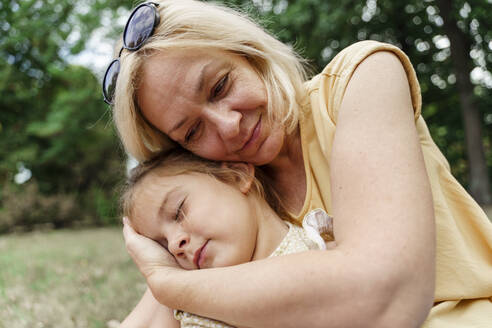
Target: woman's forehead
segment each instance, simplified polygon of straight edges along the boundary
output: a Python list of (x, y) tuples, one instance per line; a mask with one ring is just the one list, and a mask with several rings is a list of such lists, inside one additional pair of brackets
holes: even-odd
[[(207, 62), (202, 58), (184, 53), (182, 57), (175, 53), (167, 54), (159, 53), (147, 58), (142, 68), (140, 82), (137, 88), (137, 97), (139, 107), (146, 118), (155, 125), (155, 122), (170, 123), (167, 121), (161, 122), (163, 112), (170, 108), (182, 108), (197, 101), (193, 90), (197, 88), (198, 80), (198, 75), (202, 68)], [(165, 131), (169, 130), (170, 126), (157, 126), (158, 129)], [(170, 118), (171, 113), (167, 113), (166, 117)]]
[(226, 61), (231, 61), (240, 60), (241, 56), (215, 49), (177, 49), (167, 52), (157, 52), (145, 59), (143, 65), (143, 72), (144, 76), (157, 70), (160, 72), (165, 71), (183, 73), (195, 69), (200, 69), (205, 65), (212, 63), (218, 63)]
[[(205, 94), (204, 89), (208, 82), (222, 69), (234, 65), (234, 61), (242, 61), (241, 57), (217, 50), (206, 51), (200, 50), (193, 52), (189, 50), (176, 50), (168, 53), (161, 52), (153, 55), (145, 60), (141, 73), (140, 84), (137, 89), (138, 105), (146, 119), (151, 122), (160, 130), (169, 133), (176, 118), (172, 119), (176, 113), (168, 110), (174, 108), (188, 108), (200, 103), (203, 99)], [(168, 119), (161, 120), (164, 113)]]
[(149, 89), (154, 92), (161, 90), (164, 85), (168, 91), (172, 93), (172, 88), (188, 88), (196, 83), (197, 75), (204, 65), (213, 60), (213, 58), (208, 58), (205, 55), (201, 57), (194, 54), (189, 54), (184, 52), (176, 53), (173, 52), (169, 54), (163, 53), (156, 54), (146, 59), (142, 67), (139, 91), (145, 91)]

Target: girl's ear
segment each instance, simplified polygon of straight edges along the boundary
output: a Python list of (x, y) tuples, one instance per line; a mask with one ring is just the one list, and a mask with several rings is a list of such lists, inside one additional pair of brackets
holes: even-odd
[(235, 182), (243, 194), (247, 194), (251, 188), (252, 184), (254, 180), (255, 168), (252, 164), (244, 162), (221, 162), (221, 166), (225, 168), (229, 168), (235, 170), (243, 172), (242, 178)]

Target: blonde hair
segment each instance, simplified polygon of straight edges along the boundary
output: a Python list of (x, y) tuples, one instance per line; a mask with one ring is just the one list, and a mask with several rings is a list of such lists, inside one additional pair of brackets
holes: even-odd
[[(237, 187), (240, 181), (244, 181), (249, 178), (248, 173), (242, 170), (229, 167), (218, 162), (204, 159), (192, 154), (180, 147), (176, 147), (166, 152), (163, 152), (149, 161), (139, 164), (131, 171), (120, 200), (123, 215), (132, 218), (136, 218), (135, 207), (136, 196), (140, 186), (146, 178), (152, 178), (153, 182), (160, 178), (180, 175), (194, 173), (206, 174), (224, 183)], [(255, 174), (251, 188), (249, 192), (265, 200), (280, 217), (288, 220), (290, 216), (282, 203), (281, 199), (273, 189), (267, 178), (259, 168), (255, 168)]]
[(193, 48), (212, 49), (234, 53), (245, 57), (254, 68), (265, 85), (268, 97), (268, 119), (277, 121), (284, 125), (287, 133), (291, 133), (297, 126), (299, 114), (299, 105), (304, 95), (303, 83), (307, 77), (302, 58), (290, 47), (279, 41), (245, 15), (227, 7), (193, 0), (157, 0), (160, 18), (160, 22), (151, 38), (136, 52), (124, 50), (121, 57), (120, 70), (116, 87), (113, 111), (114, 120), (125, 150), (140, 162), (150, 159), (160, 152), (176, 146), (173, 141), (146, 121), (138, 108), (136, 95), (141, 69), (146, 58), (157, 52)]

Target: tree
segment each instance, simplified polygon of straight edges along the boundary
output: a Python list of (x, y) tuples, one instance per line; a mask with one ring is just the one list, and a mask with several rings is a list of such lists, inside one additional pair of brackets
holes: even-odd
[[(450, 46), (451, 50), (451, 56), (454, 70), (457, 76), (457, 82), (462, 113), (465, 126), (467, 151), (470, 167), (470, 182), (469, 187), (472, 195), (480, 204), (492, 204), (492, 195), (490, 181), (482, 142), (483, 138), (482, 133), (482, 122), (481, 114), (477, 105), (473, 90), (473, 85), (470, 80), (470, 75), (475, 64), (470, 56), (474, 40), (473, 36), (470, 32), (471, 28), (466, 28), (465, 23), (461, 29), (458, 22), (464, 23), (456, 15), (460, 7), (463, 8), (463, 3), (458, 7), (458, 1), (453, 2), (449, 0), (438, 0), (437, 4), (441, 13), (444, 18), (444, 29), (451, 42)], [(474, 18), (476, 24), (479, 24), (477, 18)]]
[[(101, 15), (117, 16), (116, 10), (121, 4), (117, 1), (88, 0), (80, 2), (64, 0), (0, 0), (0, 93), (0, 181), (1, 187), (0, 208), (0, 230), (7, 230), (18, 224), (27, 225), (51, 222), (56, 226), (70, 225), (75, 221), (84, 221), (101, 224), (115, 220), (116, 200), (114, 190), (124, 174), (124, 159), (110, 121), (109, 109), (103, 104), (99, 81), (89, 69), (69, 64), (68, 57), (82, 51), (92, 32), (101, 25)], [(14, 184), (13, 180), (19, 164), (32, 171), (32, 179), (21, 185)], [(26, 201), (14, 203), (11, 199), (20, 199)], [(29, 209), (26, 204), (38, 207)]]

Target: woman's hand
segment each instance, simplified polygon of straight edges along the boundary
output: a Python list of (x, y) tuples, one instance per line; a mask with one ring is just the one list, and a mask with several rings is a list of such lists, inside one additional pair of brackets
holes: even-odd
[(157, 271), (161, 272), (166, 269), (173, 270), (180, 268), (172, 255), (163, 247), (160, 244), (153, 240), (137, 233), (130, 224), (128, 218), (124, 217), (123, 220), (124, 227), (123, 228), (123, 233), (127, 250), (140, 271), (147, 280)]

